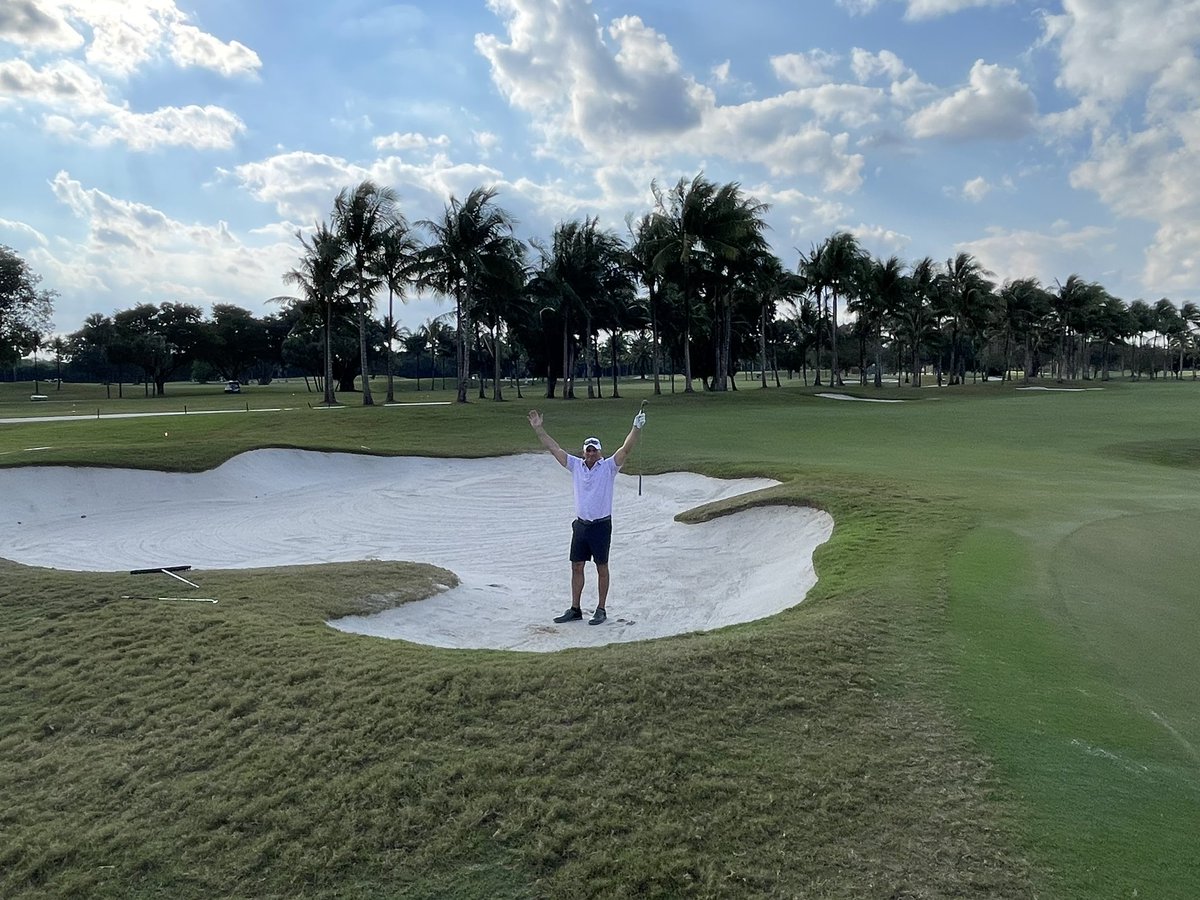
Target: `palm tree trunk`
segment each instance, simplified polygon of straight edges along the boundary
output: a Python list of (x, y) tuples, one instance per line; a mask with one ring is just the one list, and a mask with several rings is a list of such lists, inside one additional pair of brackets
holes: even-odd
[(759, 337), (760, 365), (761, 375), (760, 382), (763, 389), (767, 388), (767, 376), (766, 372), (767, 366), (766, 331), (766, 304), (760, 305), (760, 332)]
[(393, 364), (393, 345), (394, 323), (393, 292), (389, 284), (389, 300), (387, 330), (387, 394), (385, 403), (394, 403)]
[(619, 398), (618, 371), (618, 338), (619, 332), (614, 332), (610, 337), (610, 343), (613, 372), (613, 387), (612, 398)]
[(661, 395), (660, 372), (660, 356), (659, 339), (657, 327), (657, 312), (656, 292), (651, 286), (649, 295), (650, 303), (652, 342), (652, 359), (654, 390), (656, 396)]
[(331, 331), (332, 301), (328, 300), (326, 304), (325, 339), (325, 352), (324, 403), (331, 406), (336, 403), (333, 387), (331, 344)]
[(837, 341), (837, 319), (838, 297), (836, 290), (831, 293), (830, 318), (831, 358), (831, 369), (829, 382), (830, 386), (843, 386), (843, 382), (840, 376)]
[(492, 330), (493, 355), (494, 363), (494, 377), (493, 400), (498, 402), (503, 400), (502, 395), (500, 374), (501, 366), (501, 348), (499, 332), (499, 325), (495, 325)]
[(359, 333), (360, 355), (360, 362), (362, 373), (362, 406), (368, 406), (374, 405), (370, 385), (370, 376), (367, 351), (366, 328), (366, 321), (362, 303), (356, 303)]
[(462, 403), (467, 403), (467, 358), (465, 340), (465, 328), (464, 299), (456, 296), (456, 321), (457, 331), (456, 348), (457, 402)]

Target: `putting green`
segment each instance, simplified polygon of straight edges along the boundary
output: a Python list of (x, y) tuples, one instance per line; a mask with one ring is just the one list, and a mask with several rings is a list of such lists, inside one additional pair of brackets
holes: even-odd
[(1200, 763), (1200, 662), (1193, 639), (1200, 630), (1200, 604), (1195, 600), (1200, 569), (1198, 565), (1200, 509), (1114, 517), (1084, 525), (1062, 540), (1051, 557), (1050, 570), (1061, 607), (1096, 662), (1112, 671), (1130, 700), (1163, 728)]

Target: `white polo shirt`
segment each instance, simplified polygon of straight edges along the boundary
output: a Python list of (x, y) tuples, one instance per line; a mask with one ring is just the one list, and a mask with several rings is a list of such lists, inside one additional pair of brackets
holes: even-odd
[(581, 457), (567, 454), (567, 467), (573, 478), (575, 505), (575, 513), (578, 518), (586, 520), (595, 520), (611, 516), (612, 512), (614, 485), (619, 468), (612, 458), (603, 458), (589, 469)]

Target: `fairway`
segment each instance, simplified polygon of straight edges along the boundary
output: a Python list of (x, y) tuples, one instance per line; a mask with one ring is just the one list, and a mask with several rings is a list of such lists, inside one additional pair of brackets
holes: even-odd
[[(205, 571), (204, 586), (221, 605), (113, 601), (145, 583), (121, 572), (74, 572), (2, 562), (0, 789), (16, 800), (0, 814), (0, 890), (4, 895), (505, 896), (716, 896), (1186, 897), (1200, 895), (1197, 812), (1200, 801), (1196, 510), (1200, 510), (1200, 390), (1194, 382), (1108, 383), (1086, 392), (1028, 391), (997, 381), (940, 390), (845, 388), (838, 393), (905, 403), (836, 402), (806, 387), (653, 397), (641, 383), (621, 384), (623, 400), (505, 403), (173, 418), (167, 438), (159, 419), (47, 423), (0, 427), (1, 463), (209, 471), (244, 452), (269, 447), (467, 460), (536, 451), (524, 412), (541, 403), (551, 434), (620, 433), (641, 400), (649, 398), (646, 436), (626, 470), (651, 485), (668, 471), (779, 482), (767, 491), (680, 513), (686, 523), (760, 502), (826, 510), (837, 527), (812, 556), (817, 581), (803, 603), (764, 619), (677, 637), (544, 654), (442, 649), (335, 632), (325, 622), (416, 603), (456, 577), (451, 569), (371, 559), (360, 534), (388, 531), (377, 511), (320, 538), (340, 563)], [(471, 510), (452, 499), (430, 517), (429, 531)], [(485, 526), (471, 540), (506, 547), (503, 527)], [(12, 508), (0, 501), (8, 547), (19, 542)], [(325, 489), (332, 499), (355, 476), (333, 477)], [(778, 555), (785, 539), (752, 529)]]

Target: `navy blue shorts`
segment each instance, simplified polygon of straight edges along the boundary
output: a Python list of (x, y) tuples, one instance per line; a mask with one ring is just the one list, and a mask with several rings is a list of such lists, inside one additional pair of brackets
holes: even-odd
[(586, 521), (577, 518), (573, 521), (570, 554), (570, 562), (584, 562), (592, 560), (600, 566), (608, 563), (612, 532), (612, 521), (610, 516), (600, 520)]

